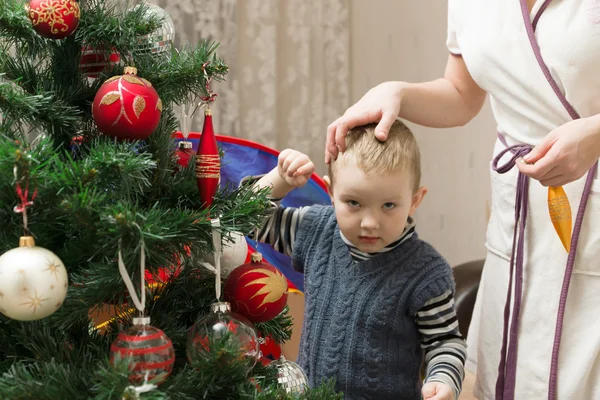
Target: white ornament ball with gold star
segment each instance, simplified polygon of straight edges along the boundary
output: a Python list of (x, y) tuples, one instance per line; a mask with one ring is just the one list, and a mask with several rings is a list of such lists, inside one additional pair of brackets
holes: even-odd
[(20, 238), (20, 246), (5, 253), (0, 258), (0, 312), (9, 318), (22, 321), (30, 321), (44, 318), (55, 312), (62, 304), (66, 297), (68, 286), (68, 279), (67, 272), (63, 263), (55, 254), (44, 248), (35, 246), (34, 238), (28, 235)]

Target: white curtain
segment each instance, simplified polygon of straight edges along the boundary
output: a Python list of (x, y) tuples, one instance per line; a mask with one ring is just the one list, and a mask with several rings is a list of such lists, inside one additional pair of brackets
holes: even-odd
[[(225, 82), (212, 85), (218, 96), (212, 108), (216, 133), (249, 139), (279, 150), (291, 147), (307, 153), (314, 161), (320, 174), (325, 171), (323, 160), (326, 126), (350, 105), (350, 0), (182, 0), (178, 1), (156, 0), (157, 4), (166, 10), (175, 23), (177, 46), (187, 43), (195, 44), (202, 39), (211, 39), (220, 43), (218, 54), (228, 65), (230, 69)], [(196, 117), (191, 129), (201, 131), (202, 118)]]

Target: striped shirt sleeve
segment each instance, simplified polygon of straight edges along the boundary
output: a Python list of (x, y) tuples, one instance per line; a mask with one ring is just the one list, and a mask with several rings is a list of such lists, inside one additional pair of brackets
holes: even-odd
[(258, 232), (258, 241), (271, 245), (278, 252), (291, 256), (298, 227), (304, 215), (309, 207), (294, 208), (294, 207), (281, 207), (278, 200), (272, 200), (272, 212), (267, 216)]
[[(310, 207), (293, 208), (295, 207), (282, 207), (280, 204), (282, 199), (271, 198), (271, 211), (264, 220), (262, 225), (258, 231), (258, 237), (254, 238), (254, 231), (248, 237), (270, 245), (278, 252), (291, 256), (295, 237), (300, 223), (304, 215)], [(240, 185), (253, 184), (265, 175), (256, 175), (254, 176), (246, 176), (241, 180)]]
[(421, 347), (425, 353), (426, 375), (424, 382), (438, 382), (446, 384), (452, 388), (456, 400), (461, 392), (464, 375), (464, 365), (466, 360), (467, 348), (466, 343), (459, 330), (452, 290), (449, 290), (443, 294), (428, 301), (416, 314), (416, 321), (421, 337)]

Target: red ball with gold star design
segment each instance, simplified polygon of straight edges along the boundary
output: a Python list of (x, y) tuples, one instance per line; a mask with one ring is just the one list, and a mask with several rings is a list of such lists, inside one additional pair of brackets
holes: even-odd
[(72, 34), (78, 26), (80, 18), (80, 10), (78, 2), (71, 0), (31, 0), (26, 7), (27, 14), (35, 30), (42, 36), (53, 39), (62, 39)]
[(0, 312), (9, 318), (22, 321), (29, 321), (41, 319), (50, 315), (60, 308), (66, 297), (68, 286), (68, 279), (67, 272), (61, 260), (49, 250), (36, 246), (33, 237), (25, 236), (20, 238), (20, 246), (5, 253), (0, 258)]
[(273, 266), (262, 261), (262, 255), (258, 253), (252, 253), (251, 262), (240, 266), (231, 272), (224, 285), (224, 298), (231, 303), (232, 310), (244, 316), (254, 323), (270, 321), (280, 314), (285, 308), (287, 301), (288, 289), (287, 280), (283, 274)]
[(160, 121), (162, 109), (162, 103), (156, 91), (148, 80), (137, 76), (137, 69), (133, 67), (126, 67), (124, 75), (115, 76), (107, 79), (97, 92), (93, 102), (92, 111), (94, 120), (98, 128), (103, 134), (125, 140), (145, 140), (154, 132)]

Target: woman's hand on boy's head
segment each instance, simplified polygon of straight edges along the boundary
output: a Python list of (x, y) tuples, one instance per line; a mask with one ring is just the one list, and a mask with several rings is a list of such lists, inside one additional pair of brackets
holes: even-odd
[(456, 400), (455, 395), (451, 387), (445, 383), (437, 382), (429, 382), (422, 386), (422, 394), (423, 400)]
[(403, 82), (384, 82), (368, 91), (359, 101), (345, 111), (347, 112), (328, 126), (327, 132), (325, 156), (325, 162), (330, 163), (332, 159), (336, 159), (339, 152), (345, 151), (345, 139), (349, 130), (355, 127), (365, 125), (371, 123), (378, 123), (375, 129), (375, 135), (380, 141), (385, 141), (390, 130), (400, 111)]
[(306, 154), (300, 152), (292, 149), (285, 149), (280, 154), (278, 158), (278, 171), (281, 178), (285, 180), (288, 185), (295, 187), (299, 187), (303, 186), (307, 183), (315, 169), (315, 167), (313, 163)]

